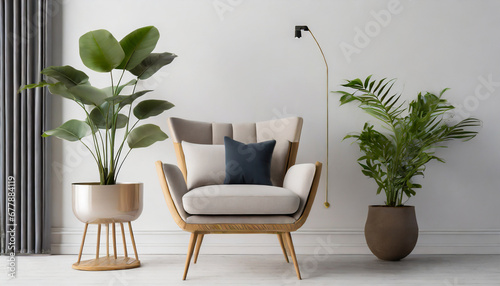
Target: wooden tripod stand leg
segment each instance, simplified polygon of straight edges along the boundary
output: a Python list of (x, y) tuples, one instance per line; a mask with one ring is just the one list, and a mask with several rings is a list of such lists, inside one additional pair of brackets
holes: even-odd
[(97, 242), (95, 259), (85, 260), (81, 260), (85, 241), (89, 223), (86, 223), (78, 257), (78, 262), (73, 263), (72, 268), (77, 270), (94, 271), (116, 270), (140, 267), (140, 261), (138, 260), (138, 256), (134, 238), (131, 226), (129, 221), (130, 233), (135, 253), (136, 260), (128, 256), (125, 234), (123, 223), (120, 223), (120, 227), (122, 232), (122, 239), (124, 246), (124, 251), (125, 257), (117, 257), (117, 237), (116, 222), (111, 222), (113, 247), (114, 255), (109, 256), (109, 229), (110, 231), (109, 223), (105, 224), (107, 231), (106, 247), (107, 249), (107, 256), (103, 257), (99, 257), (101, 242), (101, 236), (102, 224), (97, 223), (98, 227), (97, 234)]
[(294, 263), (295, 268), (297, 276), (298, 279), (301, 280), (301, 277), (299, 268), (295, 252), (291, 236), (289, 232), (288, 231), (285, 235), (289, 248), (290, 254)]
[(109, 224), (106, 224), (106, 256), (109, 257)]
[(98, 224), (97, 238), (96, 253), (96, 259), (100, 258), (99, 257), (100, 245), (101, 227), (101, 224)]
[(199, 234), (198, 237), (195, 251), (194, 256), (194, 264), (198, 263), (197, 262), (198, 257), (201, 246), (204, 236), (204, 234)]
[(84, 232), (82, 240), (80, 249), (78, 259), (77, 264), (80, 263), (83, 250), (85, 240), (88, 226), (88, 223), (85, 224)]
[(285, 258), (286, 262), (289, 263), (289, 261), (286, 249), (285, 250), (285, 246), (283, 240), (283, 235), (282, 233), (278, 233), (277, 236), (283, 253)]
[(194, 233), (191, 233), (188, 249), (187, 257), (186, 258), (185, 268), (183, 276), (183, 280), (186, 280), (187, 274), (189, 267), (190, 261), (192, 257), (193, 251), (194, 250), (198, 234)]
[(127, 259), (128, 257), (127, 249), (126, 245), (126, 241), (124, 229), (123, 223), (120, 222), (121, 231), (122, 235), (122, 239), (124, 248), (124, 254)]
[(137, 251), (134, 237), (132, 229), (131, 222), (128, 222), (130, 235), (135, 255), (135, 259), (138, 261), (139, 261)]
[(112, 232), (113, 238), (112, 236), (113, 242), (114, 258), (116, 261), (117, 257), (117, 253), (116, 240), (116, 236), (115, 223), (113, 223), (112, 226)]

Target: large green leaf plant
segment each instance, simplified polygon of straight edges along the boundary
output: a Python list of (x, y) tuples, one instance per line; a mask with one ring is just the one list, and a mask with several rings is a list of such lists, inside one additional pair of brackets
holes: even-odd
[(437, 95), (428, 92), (424, 94), (419, 93), (416, 99), (407, 104), (400, 100), (402, 94), (394, 93), (391, 90), (396, 80), (371, 80), (371, 75), (363, 81), (359, 79), (348, 80), (343, 86), (354, 92), (340, 91), (335, 92), (341, 94), (341, 105), (353, 102), (358, 103), (360, 108), (381, 122), (386, 132), (380, 132), (371, 124), (367, 122), (360, 133), (350, 134), (343, 139), (353, 138), (359, 146), (362, 156), (358, 158), (358, 162), (362, 169), (363, 174), (375, 180), (378, 186), (377, 195), (383, 190), (386, 195), (385, 205), (394, 207), (403, 206), (407, 199), (416, 194), (415, 189), (421, 188), (421, 185), (413, 182), (414, 176), (424, 176), (425, 164), (432, 160), (445, 161), (434, 154), (437, 147), (447, 147), (442, 144), (447, 141), (456, 139), (466, 141), (475, 137), (478, 132), (473, 129), (481, 125), (480, 119), (472, 118), (466, 118), (455, 124), (451, 124), (445, 119), (447, 115), (454, 107), (450, 104), (442, 96), (446, 89)]
[[(169, 138), (157, 125), (151, 124), (137, 125), (140, 121), (160, 114), (175, 105), (167, 101), (150, 99), (140, 101), (139, 98), (152, 90), (136, 90), (140, 81), (148, 79), (164, 66), (170, 64), (177, 55), (168, 52), (160, 53), (152, 53), (159, 39), (159, 31), (153, 25), (134, 30), (119, 41), (107, 30), (97, 30), (88, 32), (79, 38), (79, 50), (81, 59), (84, 65), (94, 71), (102, 73), (109, 73), (111, 86), (104, 88), (98, 88), (91, 85), (87, 74), (70, 66), (50, 66), (41, 71), (46, 80), (33, 84), (23, 86), (19, 90), (48, 86), (49, 91), (53, 94), (72, 100), (82, 108), (86, 115), (84, 120), (72, 119), (52, 130), (44, 131), (43, 137), (54, 136), (58, 138), (70, 141), (79, 141), (89, 150), (98, 166), (101, 185), (115, 184), (122, 165), (132, 149), (148, 147), (156, 142)], [(125, 72), (130, 73), (134, 78), (126, 82), (124, 78)], [(91, 143), (85, 143), (82, 139), (87, 136), (91, 136)], [(137, 120), (131, 121), (131, 112)], [(128, 146), (128, 151), (125, 150), (125, 141)], [(117, 80), (113, 74), (114, 70), (117, 75)]]

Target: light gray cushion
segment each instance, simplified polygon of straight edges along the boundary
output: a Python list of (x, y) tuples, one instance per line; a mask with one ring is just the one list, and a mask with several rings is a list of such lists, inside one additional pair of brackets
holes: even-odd
[(254, 123), (233, 123), (233, 135), (232, 139), (246, 144), (251, 143), (255, 143), (257, 142), (256, 129), (256, 124)]
[(278, 187), (258, 185), (214, 185), (195, 188), (184, 195), (182, 199), (184, 208), (187, 213), (194, 215), (273, 215), (293, 214), (298, 210), (300, 203), (300, 197), (292, 191), (284, 188)]
[(233, 138), (233, 128), (232, 124), (228, 123), (212, 123), (212, 135), (213, 139), (212, 140), (212, 144), (217, 145), (224, 145), (224, 137), (227, 136), (231, 138)]
[(283, 118), (256, 123), (257, 142), (260, 142), (275, 139), (276, 143), (273, 154), (271, 166), (271, 179), (274, 186), (283, 186), (283, 179), (286, 171), (285, 168), (289, 154), (290, 142), (298, 142), (300, 138), (301, 130), (303, 122), (301, 118), (295, 117), (293, 118)]
[(201, 186), (223, 184), (225, 177), (225, 150), (224, 145), (196, 144), (183, 141), (182, 143), (182, 147), (184, 154), (186, 163), (187, 175), (187, 188), (190, 190)]
[(185, 211), (182, 205), (182, 196), (188, 192), (184, 178), (181, 171), (176, 165), (168, 164), (163, 164), (163, 169), (165, 177), (167, 182), (168, 188), (176, 209), (183, 220), (185, 221), (189, 216)]

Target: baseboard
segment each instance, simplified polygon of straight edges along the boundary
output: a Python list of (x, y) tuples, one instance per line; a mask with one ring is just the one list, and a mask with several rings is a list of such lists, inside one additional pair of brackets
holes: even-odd
[[(422, 230), (419, 234), (419, 239), (413, 254), (500, 254), (500, 230), (436, 230), (428, 231)], [(329, 254), (370, 254), (365, 242), (363, 230), (300, 230), (292, 234), (297, 253), (318, 255)], [(242, 234), (238, 235), (234, 234), (228, 235), (215, 234), (205, 236), (201, 253), (206, 254), (281, 254), (281, 250), (275, 235), (255, 234), (248, 235)], [(134, 234), (139, 254), (186, 254), (187, 246), (190, 234), (182, 231), (154, 231), (136, 230)], [(80, 246), (83, 230), (71, 228), (52, 228), (52, 254), (77, 254)], [(94, 230), (90, 224), (85, 245), (84, 253), (95, 253), (97, 226)], [(123, 249), (120, 234), (117, 238), (119, 252)], [(101, 247), (105, 246), (104, 236), (101, 240)], [(127, 233), (126, 238), (129, 243), (130, 238)]]

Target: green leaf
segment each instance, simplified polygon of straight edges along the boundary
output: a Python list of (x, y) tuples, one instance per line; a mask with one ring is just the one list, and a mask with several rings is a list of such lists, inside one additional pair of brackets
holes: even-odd
[(41, 73), (50, 78), (58, 82), (62, 83), (68, 88), (78, 85), (87, 84), (89, 77), (85, 73), (70, 66), (66, 65), (67, 66), (51, 66), (46, 68), (41, 71)]
[(148, 56), (138, 65), (134, 68), (129, 71), (139, 78), (143, 80), (149, 78), (164, 66), (170, 64), (174, 60), (177, 55), (170, 53), (167, 52), (163, 53), (152, 53)]
[(381, 127), (389, 133), (384, 134), (376, 130), (374, 125), (366, 122), (361, 133), (347, 135), (344, 139), (351, 138), (357, 143), (362, 154), (358, 159), (363, 174), (374, 179), (378, 186), (377, 194), (383, 191), (386, 195), (386, 204), (390, 206), (403, 206), (403, 195), (410, 197), (416, 194), (415, 190), (423, 187), (419, 184), (413, 184), (411, 180), (416, 176), (423, 176), (426, 164), (432, 160), (444, 162), (441, 158), (434, 156), (434, 148), (447, 147), (440, 144), (452, 139), (469, 140), (477, 135), (477, 131), (471, 128), (480, 126), (480, 121), (474, 118), (468, 118), (454, 125), (448, 125), (444, 115), (454, 107), (441, 98), (446, 89), (441, 92), (438, 96), (431, 93), (419, 93), (416, 99), (407, 104), (399, 102), (402, 94), (391, 92), (395, 80), (388, 80), (372, 81), (370, 76), (363, 82), (359, 79), (350, 80), (344, 86), (355, 90), (351, 93), (343, 91), (336, 92), (342, 95), (339, 101), (343, 104), (353, 101), (359, 102), (358, 107), (384, 123)]
[(107, 95), (109, 97), (116, 95), (119, 95), (123, 89), (124, 88), (127, 86), (133, 85), (137, 83), (137, 81), (138, 80), (134, 79), (126, 83), (117, 87), (115, 85), (114, 95), (113, 92), (113, 87), (110, 86), (102, 89)]
[[(108, 102), (104, 102), (101, 106), (94, 108), (90, 113), (88, 120), (90, 119), (95, 126), (100, 129), (108, 129), (112, 128), (114, 115), (112, 106)], [(122, 114), (117, 115), (116, 123), (115, 127), (118, 129), (123, 128), (127, 125), (128, 121), (128, 117)], [(117, 110), (115, 107), (115, 113)], [(105, 118), (105, 113), (107, 115)]]
[(446, 91), (450, 89), (451, 88), (447, 88), (443, 89), (440, 93), (439, 96), (441, 99), (441, 97)]
[(53, 85), (53, 84), (45, 82), (46, 81), (41, 81), (41, 82), (33, 84), (23, 85), (25, 86), (20, 86), (17, 92), (18, 93), (19, 93), (27, 89), (30, 89), (39, 87), (43, 87)]
[(91, 128), (86, 122), (78, 120), (73, 119), (66, 122), (60, 126), (55, 129), (49, 130), (43, 133), (42, 137), (54, 136), (58, 138), (70, 141), (78, 141), (91, 133)]
[(133, 129), (130, 133), (127, 138), (127, 142), (130, 148), (140, 148), (147, 147), (155, 143), (155, 142), (162, 141), (168, 138), (167, 134), (166, 134), (157, 126), (153, 124), (146, 124)]
[(363, 82), (358, 78), (353, 80), (346, 82), (348, 83), (343, 84), (342, 86), (346, 87), (357, 88), (363, 88)]
[(80, 55), (83, 63), (89, 68), (98, 72), (109, 72), (115, 68), (121, 63), (125, 56), (125, 54), (120, 44), (108, 30), (95, 30), (87, 33), (80, 37), (79, 41)]
[(359, 99), (351, 94), (350, 94), (346, 92), (345, 92), (343, 96), (341, 97), (340, 102), (341, 100), (341, 105), (343, 105), (350, 102), (357, 100), (359, 100)]
[(135, 93), (131, 95), (117, 96), (111, 97), (106, 99), (106, 101), (111, 102), (115, 104), (119, 104), (119, 108), (122, 108), (127, 105), (130, 104), (138, 98), (147, 93), (153, 91), (151, 90), (143, 90), (145, 91), (140, 91)]
[(365, 80), (364, 84), (364, 88), (367, 89), (369, 88), (369, 82), (372, 76), (373, 75), (369, 75)]
[(383, 83), (387, 78), (383, 78), (383, 79), (379, 81), (379, 82), (373, 91), (374, 94)]
[(133, 79), (128, 82), (124, 84), (117, 87), (115, 93), (117, 95), (119, 95), (123, 89), (124, 88), (127, 86), (135, 85), (137, 82), (137, 80), (135, 79)]
[(141, 102), (134, 108), (133, 112), (136, 117), (141, 120), (144, 119), (154, 116), (158, 115), (174, 106), (173, 104), (167, 101), (163, 100), (146, 100)]
[(53, 85), (50, 85), (48, 89), (49, 89), (50, 93), (61, 96), (68, 99), (75, 100), (75, 97), (70, 93), (68, 89), (62, 82), (59, 82)]
[(98, 106), (105, 102), (107, 95), (104, 91), (95, 87), (88, 85), (79, 85), (68, 89), (69, 92), (74, 96), (76, 100), (80, 101), (85, 104), (90, 105)]
[(160, 35), (158, 30), (153, 26), (149, 26), (140, 28), (130, 33), (121, 40), (120, 44), (125, 54), (125, 56), (117, 68), (130, 70), (134, 68), (144, 60), (154, 49), (158, 41)]

